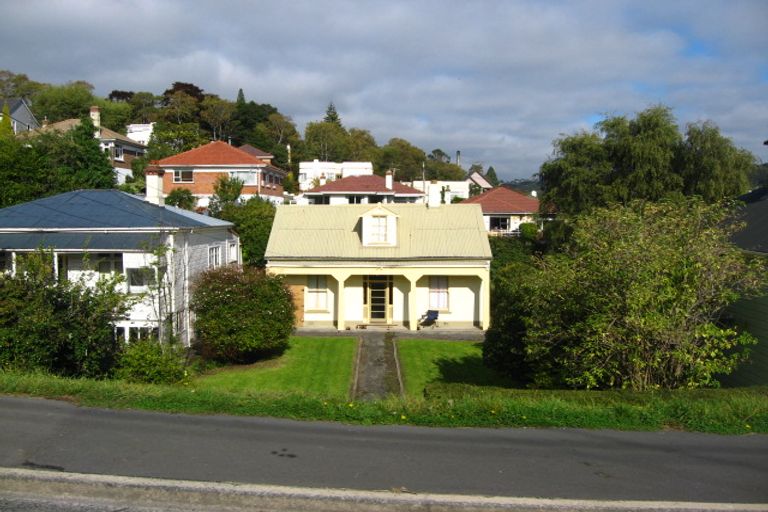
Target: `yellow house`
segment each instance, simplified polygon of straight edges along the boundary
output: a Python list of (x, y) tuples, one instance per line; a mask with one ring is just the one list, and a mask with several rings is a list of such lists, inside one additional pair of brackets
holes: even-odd
[(489, 273), (491, 253), (480, 206), (475, 204), (453, 204), (430, 208), (422, 204), (379, 203), (375, 204), (278, 206), (265, 256), (268, 272), (284, 276), (294, 296), (298, 326), (335, 327), (340, 330), (372, 325), (400, 325), (416, 331), (421, 317), (428, 311), (437, 311), (439, 326), (488, 328), (490, 317), (490, 290)]

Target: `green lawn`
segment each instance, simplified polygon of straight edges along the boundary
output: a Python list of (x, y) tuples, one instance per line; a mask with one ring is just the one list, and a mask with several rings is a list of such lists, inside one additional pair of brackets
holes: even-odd
[(421, 397), (429, 383), (451, 383), (470, 384), (480, 386), (505, 386), (512, 383), (482, 364), (482, 344), (477, 342), (446, 342), (417, 339), (405, 339), (397, 341), (399, 356), (406, 394), (412, 397)]
[(193, 380), (192, 384), (196, 389), (235, 392), (299, 393), (309, 396), (346, 398), (349, 390), (353, 371), (356, 343), (355, 338), (329, 338), (291, 337), (289, 347), (283, 355), (270, 360), (250, 365), (226, 367), (198, 377)]

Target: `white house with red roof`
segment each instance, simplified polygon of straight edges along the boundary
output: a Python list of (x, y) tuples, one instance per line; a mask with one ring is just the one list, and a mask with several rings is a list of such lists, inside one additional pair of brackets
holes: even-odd
[(462, 201), (462, 204), (481, 204), (485, 226), (490, 235), (515, 235), (519, 233), (519, 228), (522, 223), (529, 223), (536, 222), (536, 216), (539, 210), (539, 200), (503, 186), (491, 189), (481, 194)]
[(420, 202), (424, 196), (423, 192), (414, 188), (394, 181), (392, 173), (388, 171), (385, 177), (375, 175), (351, 176), (328, 182), (321, 181), (321, 185), (305, 192), (302, 198), (296, 202), (300, 204), (325, 204), (332, 205), (355, 204), (392, 203), (411, 203)]
[(179, 188), (187, 188), (198, 198), (198, 207), (207, 208), (214, 190), (217, 179), (224, 175), (244, 181), (241, 198), (245, 200), (255, 197), (260, 197), (276, 204), (283, 203), (283, 181), (287, 172), (271, 164), (272, 155), (251, 146), (235, 147), (223, 141), (215, 141), (188, 151), (153, 162), (164, 171), (163, 190), (165, 197), (173, 190)]

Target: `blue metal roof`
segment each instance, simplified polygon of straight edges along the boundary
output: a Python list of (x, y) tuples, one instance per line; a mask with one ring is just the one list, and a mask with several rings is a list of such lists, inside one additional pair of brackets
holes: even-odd
[(0, 209), (0, 229), (92, 229), (171, 228), (220, 227), (233, 227), (232, 223), (169, 206), (160, 206), (150, 203), (139, 197), (116, 190), (78, 190)]
[(83, 233), (79, 232), (29, 233), (0, 233), (0, 250), (27, 250), (34, 251), (40, 249), (55, 249), (59, 251), (69, 250), (80, 251), (124, 251), (128, 250), (149, 251), (160, 245), (164, 240), (156, 233)]

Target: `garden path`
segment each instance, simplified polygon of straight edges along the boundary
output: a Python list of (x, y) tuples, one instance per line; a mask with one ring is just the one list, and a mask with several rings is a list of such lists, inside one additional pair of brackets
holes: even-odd
[(394, 334), (390, 332), (378, 331), (369, 331), (360, 334), (358, 354), (355, 371), (355, 379), (352, 394), (352, 400), (371, 400), (383, 398), (391, 394), (402, 395), (402, 381), (395, 351)]

